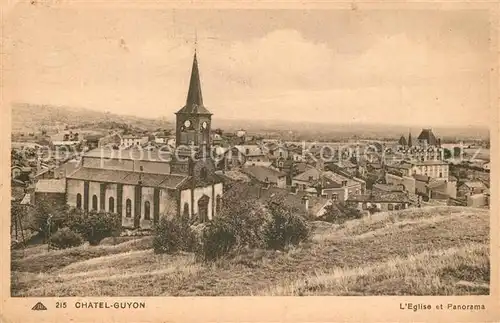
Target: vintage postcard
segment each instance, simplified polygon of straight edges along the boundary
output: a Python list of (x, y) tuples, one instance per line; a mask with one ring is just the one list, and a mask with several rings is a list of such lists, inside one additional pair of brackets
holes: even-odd
[(2, 156), (1, 160), (2, 268), (1, 322), (90, 322), (279, 321), (302, 322), (357, 321), (487, 322), (500, 321), (498, 207), (498, 3), (418, 2), (160, 2), (84, 2), (32, 0), (5, 4), (2, 14)]

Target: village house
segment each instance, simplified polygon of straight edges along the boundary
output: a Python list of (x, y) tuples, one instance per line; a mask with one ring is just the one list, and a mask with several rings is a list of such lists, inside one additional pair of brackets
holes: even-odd
[(89, 134), (84, 136), (84, 140), (86, 145), (89, 149), (93, 149), (99, 147), (99, 145), (101, 138), (105, 137), (104, 136), (100, 134)]
[(406, 176), (401, 176), (390, 172), (386, 172), (385, 177), (385, 183), (389, 185), (398, 186), (402, 188), (402, 190), (411, 194), (415, 194), (416, 190), (416, 181), (414, 177)]
[(123, 147), (142, 146), (142, 145), (147, 143), (149, 139), (149, 137), (148, 136), (136, 135), (125, 135), (121, 136), (121, 141), (120, 145)]
[(369, 193), (350, 196), (346, 201), (346, 205), (356, 208), (360, 210), (368, 210), (372, 209), (378, 211), (389, 211), (410, 208), (411, 202), (408, 196), (405, 192), (391, 191), (392, 192), (378, 191), (370, 191)]
[(267, 152), (270, 159), (280, 159), (284, 160), (288, 159), (289, 154), (288, 153), (288, 149), (284, 144), (280, 143), (273, 143), (271, 142), (264, 146), (267, 148)]
[(467, 181), (463, 183), (458, 187), (458, 191), (457, 193), (458, 197), (465, 197), (470, 196), (476, 194), (480, 194), (486, 192), (488, 189), (486, 185), (483, 182), (479, 181)]
[(258, 165), (263, 166), (270, 166), (271, 162), (268, 157), (263, 150), (260, 145), (235, 145), (230, 149), (226, 151), (224, 158), (226, 162), (226, 169), (228, 169), (245, 165), (250, 166), (254, 166)]
[(34, 198), (32, 202), (35, 204), (41, 200), (50, 202), (51, 204), (62, 205), (66, 204), (66, 182), (64, 178), (60, 179), (41, 179), (35, 183)]
[(241, 171), (260, 184), (266, 186), (266, 187), (273, 186), (281, 188), (286, 188), (286, 174), (282, 172), (266, 167), (261, 166), (246, 166), (241, 169)]
[(313, 168), (292, 178), (292, 191), (310, 191), (314, 190), (319, 195), (335, 200), (342, 201), (346, 200), (349, 195), (363, 193), (366, 188), (366, 184), (363, 180), (353, 177), (350, 178), (330, 171), (323, 171), (316, 168)]

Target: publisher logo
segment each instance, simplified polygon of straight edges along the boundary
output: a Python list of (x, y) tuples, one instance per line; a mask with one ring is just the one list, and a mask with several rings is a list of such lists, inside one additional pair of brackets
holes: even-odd
[(39, 302), (33, 306), (32, 309), (32, 310), (39, 311), (43, 310), (47, 310), (47, 307), (43, 304), (40, 302)]

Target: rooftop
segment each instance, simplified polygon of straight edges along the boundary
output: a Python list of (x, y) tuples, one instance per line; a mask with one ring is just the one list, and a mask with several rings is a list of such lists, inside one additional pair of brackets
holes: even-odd
[(279, 177), (283, 177), (287, 175), (286, 174), (276, 170), (267, 167), (261, 166), (247, 166), (242, 169), (242, 172), (256, 179), (260, 182), (266, 182), (266, 178), (269, 182), (275, 182), (277, 181)]
[(167, 147), (163, 146), (158, 149), (144, 149), (141, 147), (133, 147), (126, 149), (113, 149), (110, 147), (102, 147), (91, 150), (84, 154), (84, 157), (88, 157), (108, 159), (140, 160), (144, 160), (160, 162), (169, 162), (172, 156), (172, 152)]
[(35, 192), (46, 193), (65, 193), (66, 186), (66, 182), (65, 179), (41, 179), (36, 182), (35, 187)]
[(479, 181), (469, 181), (462, 184), (470, 188), (486, 188), (486, 186), (483, 182)]
[[(242, 154), (248, 157), (255, 156), (262, 156), (265, 154), (264, 153), (259, 145), (235, 145), (234, 148), (235, 148)], [(248, 154), (247, 152), (248, 149)]]
[(426, 140), (429, 145), (437, 145), (438, 143), (438, 141), (433, 133), (431, 129), (422, 129), (422, 130), (420, 134), (417, 139), (420, 140)]
[(130, 171), (82, 167), (66, 177), (70, 179), (87, 180), (92, 181), (114, 183), (119, 183), (131, 185), (138, 185), (140, 179), (143, 186), (154, 187), (160, 187), (172, 189), (176, 189), (189, 177), (184, 175), (168, 174), (163, 174), (145, 173)]

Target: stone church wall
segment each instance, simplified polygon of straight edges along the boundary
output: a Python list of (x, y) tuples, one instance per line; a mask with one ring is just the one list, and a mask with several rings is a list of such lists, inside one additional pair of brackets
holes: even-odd
[[(82, 204), (83, 202), (84, 186), (84, 182), (80, 180), (77, 180), (67, 179), (66, 197), (67, 203), (70, 207), (75, 207), (76, 209), (77, 203), (77, 194), (81, 194), (82, 198)], [(83, 208), (83, 203), (82, 206)]]

